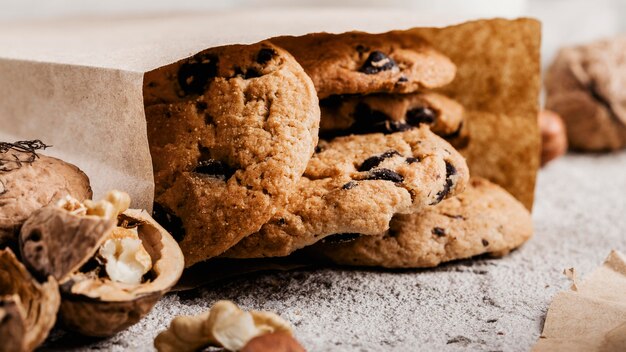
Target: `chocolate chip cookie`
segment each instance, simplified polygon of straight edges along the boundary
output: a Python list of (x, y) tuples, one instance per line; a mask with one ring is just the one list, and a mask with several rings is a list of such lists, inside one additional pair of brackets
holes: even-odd
[(415, 212), (463, 191), (469, 174), (465, 161), (461, 155), (442, 139), (431, 132), (426, 125), (412, 130), (386, 135), (380, 134), (358, 135), (337, 138), (330, 142), (321, 142), (318, 151), (311, 160), (304, 175), (299, 182), (297, 191), (292, 194), (286, 207), (282, 209), (257, 233), (247, 237), (227, 252), (225, 256), (243, 258), (284, 256), (296, 250), (314, 243), (329, 235), (340, 233), (359, 233), (376, 235), (388, 229), (389, 223), (394, 214)]
[(421, 213), (396, 216), (391, 222), (389, 230), (382, 235), (374, 236), (363, 236), (341, 243), (327, 243), (321, 242), (307, 249), (311, 253), (343, 265), (379, 266), (390, 268), (434, 267), (443, 262), (466, 258), (486, 253), (495, 256), (502, 256), (521, 245), (532, 236), (532, 223), (530, 214), (526, 208), (502, 188), (484, 179), (472, 178), (466, 191), (435, 206), (424, 209)]
[[(78, 167), (55, 158), (17, 150), (12, 148), (8, 148), (0, 153), (0, 247), (16, 244), (19, 232), (23, 224), (32, 213), (47, 205), (55, 202), (68, 195), (81, 200), (92, 198), (92, 192), (88, 178)], [(11, 143), (11, 145), (18, 145), (25, 142)]]
[(161, 72), (147, 77), (151, 90), (147, 93), (153, 102), (169, 102), (146, 107), (148, 134), (155, 175), (157, 211), (155, 218), (179, 237), (187, 266), (220, 254), (246, 236), (259, 230), (286, 201), (303, 173), (316, 145), (319, 123), (319, 104), (313, 84), (303, 70), (287, 52), (267, 42), (257, 44), (228, 46), (210, 49), (166, 68)]
[(429, 92), (422, 93), (402, 94), (377, 94), (367, 95), (331, 96), (320, 101), (321, 111), (320, 136), (326, 139), (353, 134), (380, 133), (392, 133), (406, 130), (417, 127), (423, 124), (430, 126), (432, 131), (450, 142), (458, 148), (467, 141), (467, 128), (465, 128), (464, 109), (459, 103), (440, 94)]
[(298, 37), (287, 36), (270, 39), (272, 42), (290, 51), (313, 80), (320, 99), (337, 94), (367, 94), (379, 92), (405, 93), (414, 92), (420, 89), (440, 87), (452, 81), (455, 75), (456, 67), (448, 58), (432, 48), (427, 41), (413, 33), (394, 31), (381, 34), (372, 34), (360, 32), (350, 32), (342, 34), (316, 33)]

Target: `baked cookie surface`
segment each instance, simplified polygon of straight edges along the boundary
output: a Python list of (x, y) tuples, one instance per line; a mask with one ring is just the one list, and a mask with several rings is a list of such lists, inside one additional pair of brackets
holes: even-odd
[[(77, 199), (91, 199), (92, 193), (88, 177), (77, 167), (61, 160), (43, 155), (39, 155), (30, 162), (19, 162), (21, 166), (13, 165), (9, 168), (0, 168), (0, 246), (17, 243), (18, 235), (22, 225), (33, 212), (45, 206), (55, 202), (69, 195)], [(30, 156), (10, 151), (11, 159), (16, 155), (23, 160)], [(4, 159), (4, 155), (0, 152), (0, 158)]]
[(415, 212), (463, 191), (469, 175), (465, 159), (447, 143), (424, 126), (418, 129), (386, 135), (381, 134), (359, 135), (337, 138), (333, 141), (320, 143), (321, 150), (314, 155), (298, 185), (297, 191), (292, 194), (286, 207), (282, 209), (257, 233), (249, 236), (225, 253), (227, 257), (245, 258), (283, 256), (303, 247), (310, 245), (329, 235), (340, 233), (359, 233), (376, 235), (386, 230), (394, 214)]
[(453, 100), (440, 94), (429, 92), (424, 93), (355, 95), (345, 96), (332, 96), (320, 101), (321, 110), (320, 133), (321, 138), (328, 139), (353, 134), (380, 133), (392, 133), (406, 130), (417, 127), (423, 124), (429, 126), (433, 132), (451, 142), (455, 147), (468, 138), (463, 106)]
[[(171, 232), (179, 232), (180, 244), (185, 256), (187, 266), (220, 254), (246, 236), (259, 230), (286, 201), (304, 171), (317, 143), (319, 120), (319, 103), (311, 80), (293, 58), (285, 51), (264, 41), (258, 44), (230, 46), (210, 49), (147, 77), (146, 98), (158, 103), (147, 107), (148, 136), (155, 174), (155, 200), (161, 213), (154, 216), (166, 225), (171, 222)], [(175, 231), (181, 224), (185, 231)]]
[(298, 37), (285, 36), (269, 39), (274, 43), (288, 50), (298, 61), (313, 80), (320, 99), (337, 94), (367, 94), (379, 92), (405, 93), (414, 92), (420, 89), (440, 87), (452, 81), (457, 67), (446, 57), (431, 47), (429, 43), (417, 35), (399, 31), (380, 34), (372, 34), (360, 32), (350, 32), (342, 34), (316, 33)]
[(467, 258), (487, 253), (494, 256), (503, 256), (529, 239), (532, 235), (532, 219), (527, 209), (512, 196), (500, 187), (482, 178), (472, 178), (465, 192), (448, 199), (433, 207), (427, 208), (420, 213), (396, 216), (391, 222), (390, 229), (382, 235), (374, 236), (361, 236), (348, 242), (338, 243), (319, 243), (307, 249), (313, 254), (343, 265), (376, 266), (391, 268), (403, 268), (434, 267), (443, 262)]

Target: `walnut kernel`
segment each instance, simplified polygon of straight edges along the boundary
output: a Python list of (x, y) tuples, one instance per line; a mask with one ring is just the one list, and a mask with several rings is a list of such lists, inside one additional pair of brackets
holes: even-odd
[(291, 335), (292, 331), (290, 324), (276, 314), (268, 312), (251, 311), (247, 312), (243, 311), (233, 303), (229, 301), (219, 301), (213, 305), (209, 311), (197, 316), (179, 316), (174, 319), (167, 330), (159, 334), (153, 343), (159, 352), (182, 351), (195, 351), (203, 347), (210, 346), (222, 347), (229, 351), (239, 351), (251, 340), (255, 337), (274, 332), (282, 332)]

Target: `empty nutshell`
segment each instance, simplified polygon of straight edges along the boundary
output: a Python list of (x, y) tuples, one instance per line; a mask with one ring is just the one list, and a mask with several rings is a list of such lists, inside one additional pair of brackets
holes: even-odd
[(112, 191), (100, 202), (88, 201), (80, 202), (70, 197), (36, 211), (22, 226), (19, 239), (21, 255), (26, 266), (37, 277), (53, 276), (59, 283), (62, 300), (60, 311), (60, 319), (66, 328), (85, 335), (103, 337), (112, 335), (139, 321), (178, 280), (184, 267), (184, 258), (175, 240), (143, 210), (128, 209), (130, 198), (124, 192)]
[(44, 341), (55, 323), (58, 309), (61, 300), (56, 280), (51, 276), (42, 281), (37, 281), (17, 259), (11, 250), (8, 248), (0, 251), (0, 351), (32, 351)]
[(88, 177), (77, 167), (56, 158), (8, 149), (4, 153), (0, 152), (0, 160), (22, 160), (12, 165), (0, 164), (0, 247), (10, 246), (16, 248), (17, 239), (22, 225), (33, 212), (55, 202), (68, 195), (80, 199), (91, 198), (92, 194)]
[(566, 153), (568, 146), (565, 124), (559, 115), (549, 110), (544, 110), (539, 113), (539, 122), (541, 134), (541, 141), (542, 145), (541, 150), (541, 164), (542, 166)]

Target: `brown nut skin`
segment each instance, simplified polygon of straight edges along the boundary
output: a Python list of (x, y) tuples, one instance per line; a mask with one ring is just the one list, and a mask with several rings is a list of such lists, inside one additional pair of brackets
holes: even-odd
[(91, 198), (92, 194), (88, 177), (77, 167), (58, 159), (41, 155), (30, 164), (23, 163), (21, 167), (8, 171), (0, 171), (0, 248), (6, 246), (16, 246), (19, 232), (22, 225), (33, 212), (68, 195), (81, 200)]
[(113, 289), (103, 293), (82, 289), (77, 289), (76, 284), (80, 282), (80, 278), (76, 275), (70, 276), (68, 280), (62, 284), (61, 291), (63, 299), (60, 312), (61, 320), (65, 326), (84, 335), (102, 337), (110, 336), (134, 324), (146, 315), (161, 297), (177, 282), (181, 275), (184, 267), (184, 257), (177, 243), (168, 232), (152, 219), (146, 211), (130, 209), (121, 214), (119, 219), (139, 224), (138, 232), (144, 246), (152, 258), (153, 266), (150, 274), (152, 279), (124, 292)]
[(0, 251), (0, 351), (32, 351), (44, 341), (55, 323), (60, 301), (60, 297), (57, 283), (54, 278), (49, 277), (41, 283), (37, 281), (17, 259), (9, 248)]
[(261, 335), (254, 338), (247, 343), (240, 352), (307, 352), (290, 334), (283, 332), (276, 332)]
[(544, 110), (539, 113), (539, 122), (542, 140), (541, 161), (542, 166), (566, 153), (568, 144), (564, 122), (558, 114), (548, 110)]

